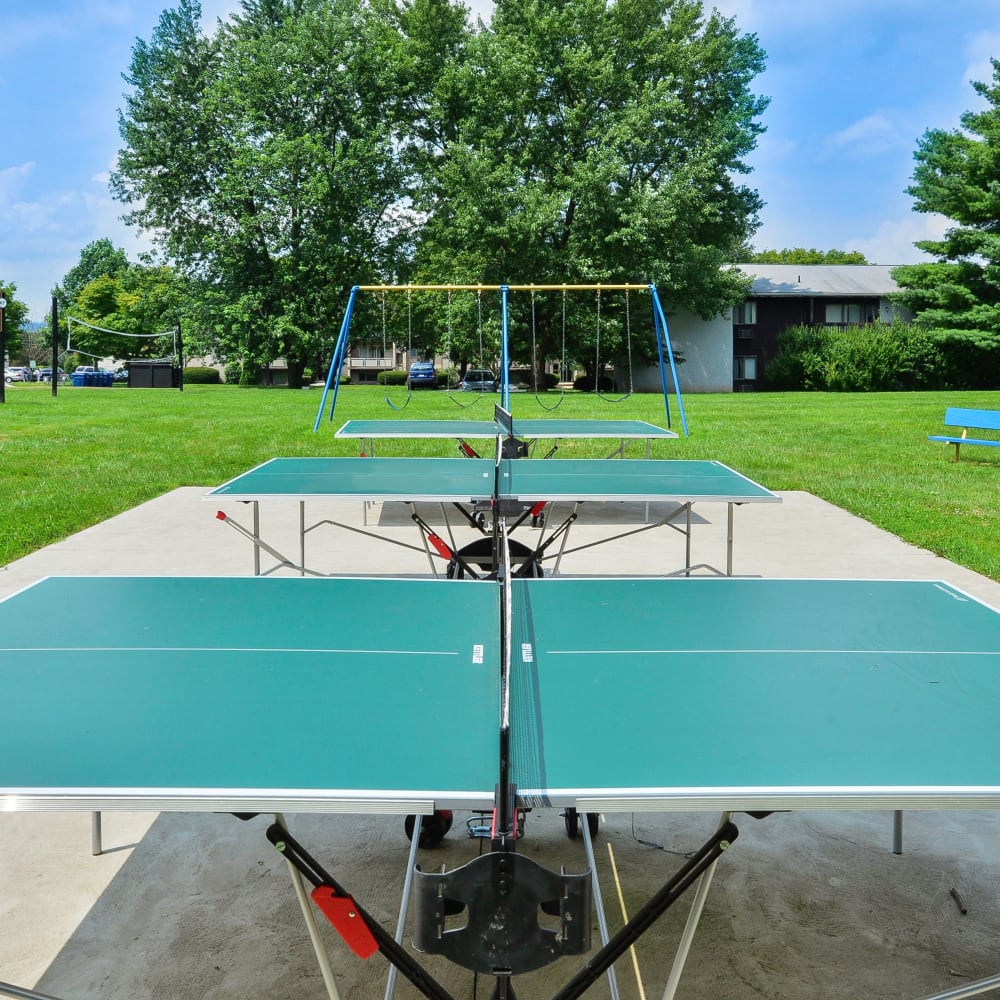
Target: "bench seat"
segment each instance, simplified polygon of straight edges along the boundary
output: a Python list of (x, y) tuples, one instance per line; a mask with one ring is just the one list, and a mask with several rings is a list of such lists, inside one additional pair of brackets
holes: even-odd
[(952, 444), (955, 448), (955, 461), (959, 461), (961, 445), (975, 445), (991, 447), (1000, 447), (1000, 438), (977, 438), (968, 436), (968, 431), (1000, 431), (1000, 411), (959, 408), (947, 408), (944, 422), (946, 426), (963, 428), (961, 435), (929, 435), (928, 440)]

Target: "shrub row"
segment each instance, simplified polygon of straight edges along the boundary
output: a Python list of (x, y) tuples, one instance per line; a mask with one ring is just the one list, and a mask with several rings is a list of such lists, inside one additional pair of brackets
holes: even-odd
[(913, 324), (897, 321), (839, 328), (802, 326), (790, 327), (779, 336), (779, 355), (767, 364), (765, 375), (766, 387), (773, 390), (874, 391), (950, 388), (962, 384), (955, 366), (950, 362), (948, 345), (931, 332)]

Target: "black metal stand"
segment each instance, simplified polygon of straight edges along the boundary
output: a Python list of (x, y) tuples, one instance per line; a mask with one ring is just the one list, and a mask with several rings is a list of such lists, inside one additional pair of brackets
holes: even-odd
[(714, 863), (738, 836), (738, 828), (731, 822), (725, 822), (675, 876), (668, 881), (623, 927), (552, 1000), (572, 1000), (583, 995), (642, 934)]
[[(425, 891), (418, 891), (415, 942), (430, 952), (442, 954), (464, 967), (490, 973), (495, 978), (493, 1000), (516, 1000), (511, 976), (541, 967), (564, 955), (580, 953), (589, 947), (589, 921), (584, 921), (588, 933), (563, 942), (556, 936), (521, 921), (522, 940), (512, 951), (501, 956), (491, 944), (480, 942), (475, 959), (461, 951), (470, 941), (463, 937), (457, 954), (453, 948), (436, 946), (431, 942), (445, 940), (454, 932), (441, 933), (444, 919), (467, 906), (487, 912), (519, 915), (542, 908), (547, 912), (557, 912), (556, 906), (568, 904), (562, 893), (570, 891), (573, 914), (566, 926), (578, 924), (581, 910), (589, 906), (589, 875), (571, 876), (549, 872), (530, 859), (517, 855), (508, 845), (507, 850), (481, 856), (473, 863), (451, 873), (435, 876), (417, 872), (424, 879)], [(740, 833), (733, 822), (725, 822), (694, 855), (555, 996), (551, 1000), (574, 1000), (586, 993), (683, 893), (717, 861)], [(379, 950), (423, 995), (434, 1000), (453, 1000), (452, 996), (325, 871), (280, 823), (273, 823), (266, 832), (269, 840), (309, 883), (348, 903), (351, 916), (361, 920)], [(500, 928), (493, 943), (508, 939), (509, 928)], [(518, 899), (503, 900), (516, 884)], [(514, 967), (504, 968), (499, 963), (506, 962)]]
[(305, 850), (280, 823), (275, 822), (268, 827), (265, 835), (272, 844), (296, 869), (299, 873), (317, 889), (325, 887), (331, 889), (335, 895), (351, 901), (356, 918), (361, 920), (376, 942), (379, 952), (407, 978), (422, 995), (433, 1000), (453, 1000), (452, 996), (428, 973), (405, 950), (384, 928), (357, 904), (350, 896)]

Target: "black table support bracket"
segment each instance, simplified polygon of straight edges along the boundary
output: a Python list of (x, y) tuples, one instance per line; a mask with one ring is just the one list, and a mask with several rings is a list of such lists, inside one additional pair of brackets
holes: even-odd
[[(444, 955), (454, 964), (481, 973), (504, 976), (518, 975), (541, 968), (566, 955), (584, 954), (590, 947), (591, 919), (591, 873), (573, 874), (551, 872), (532, 859), (511, 851), (495, 851), (482, 855), (453, 871), (434, 873), (416, 870), (414, 888), (414, 946), (423, 953)], [(546, 928), (539, 925), (539, 911), (558, 919), (558, 928)], [(455, 926), (447, 927), (451, 917)]]

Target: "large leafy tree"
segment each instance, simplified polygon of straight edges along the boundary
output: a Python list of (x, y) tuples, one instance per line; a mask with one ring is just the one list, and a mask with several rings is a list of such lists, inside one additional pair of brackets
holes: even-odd
[[(707, 317), (740, 296), (745, 279), (720, 265), (734, 259), (756, 229), (760, 198), (740, 180), (766, 103), (749, 89), (764, 60), (755, 38), (738, 33), (732, 21), (703, 11), (701, 0), (499, 0), (490, 27), (469, 25), (465, 6), (452, 0), (243, 0), (240, 12), (211, 37), (201, 34), (198, 0), (184, 0), (163, 15), (150, 43), (137, 43), (127, 81), (132, 86), (120, 124), (124, 144), (111, 186), (131, 208), (130, 222), (148, 229), (193, 283), (192, 309), (215, 354), (264, 363), (283, 353), (293, 373), (329, 354), (330, 319), (340, 315), (347, 286), (367, 279), (477, 283), (657, 281), (671, 306), (686, 306)], [(527, 300), (515, 301), (515, 351), (553, 355), (567, 329), (575, 358), (593, 363), (596, 302), (573, 302), (565, 324), (557, 297), (540, 302), (529, 346)], [(406, 303), (405, 325), (416, 347), (440, 347), (453, 338), (462, 359), (475, 359), (482, 331), (481, 302), (465, 295), (444, 309), (421, 300)], [(605, 303), (603, 357), (613, 355), (629, 322), (620, 304)], [(363, 337), (377, 337), (384, 312), (368, 302)], [(403, 324), (403, 303), (396, 300), (387, 318)]]
[(64, 321), (72, 325), (71, 347), (93, 357), (110, 357), (120, 360), (169, 357), (173, 354), (175, 343), (174, 333), (186, 293), (184, 282), (174, 269), (165, 265), (129, 264), (125, 269), (114, 274), (99, 275), (78, 290), (70, 303), (70, 310)]
[(356, 0), (243, 0), (242, 11), (210, 38), (200, 33), (198, 0), (182, 0), (176, 9), (164, 13), (150, 43), (137, 43), (127, 81), (133, 87), (119, 125), (124, 143), (111, 186), (118, 197), (133, 206), (128, 220), (151, 231), (169, 257), (198, 282), (198, 324), (210, 334), (200, 346), (225, 356), (264, 364), (283, 354), (295, 385), (307, 363), (328, 354), (330, 320), (342, 306), (346, 285), (381, 273), (393, 251), (397, 228), (390, 210), (399, 197), (400, 178), (393, 146), (392, 116), (394, 51), (397, 37), (385, 18)]
[(925, 132), (916, 151), (912, 186), (907, 189), (918, 212), (940, 213), (953, 223), (941, 240), (920, 241), (915, 245), (935, 257), (935, 262), (901, 267), (894, 271), (895, 280), (905, 289), (899, 300), (914, 313), (916, 321), (930, 329), (946, 348), (954, 383), (992, 387), (1000, 383), (1000, 61), (992, 59), (993, 81), (972, 83), (975, 91), (988, 102), (985, 110), (965, 112), (960, 118), (961, 128), (949, 131), (936, 129)]
[[(704, 12), (700, 0), (498, 0), (491, 25), (474, 36), (461, 62), (443, 67), (435, 94), (439, 107), (456, 92), (467, 96), (447, 102), (453, 121), (423, 147), (422, 186), (414, 196), (426, 219), (416, 257), (416, 273), (427, 278), (519, 283), (656, 281), (670, 306), (686, 306), (707, 318), (738, 298), (744, 289), (744, 277), (721, 266), (735, 258), (757, 227), (758, 194), (738, 180), (762, 127), (756, 121), (767, 102), (751, 93), (750, 83), (763, 67), (764, 56), (753, 36), (739, 34), (732, 20)], [(525, 300), (513, 301), (515, 348), (523, 357), (535, 349), (552, 357), (561, 350), (562, 303), (559, 295), (537, 301), (533, 324)], [(597, 304), (593, 297), (575, 298), (568, 308), (572, 355), (589, 368), (596, 362)], [(601, 355), (609, 357), (620, 348), (627, 323), (620, 300), (604, 302)]]
[[(160, 264), (130, 262), (125, 251), (114, 246), (110, 239), (100, 239), (83, 247), (79, 261), (67, 273), (54, 291), (60, 308), (60, 344), (69, 342), (70, 348), (92, 357), (111, 357), (120, 359), (161, 356), (170, 353), (173, 341), (150, 338), (151, 334), (174, 330), (185, 308), (187, 292), (183, 279), (174, 268)], [(117, 336), (109, 330), (133, 336)]]
[(78, 263), (69, 270), (55, 290), (60, 309), (66, 310), (79, 293), (81, 289), (96, 278), (117, 276), (127, 271), (130, 265), (125, 250), (115, 247), (110, 239), (103, 238), (89, 244), (82, 249)]

